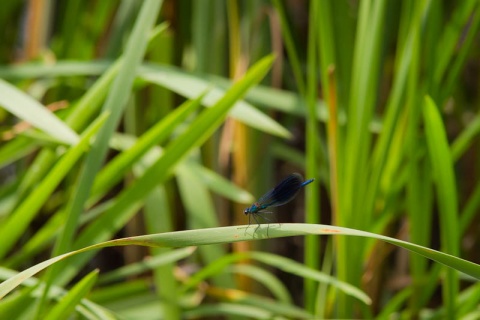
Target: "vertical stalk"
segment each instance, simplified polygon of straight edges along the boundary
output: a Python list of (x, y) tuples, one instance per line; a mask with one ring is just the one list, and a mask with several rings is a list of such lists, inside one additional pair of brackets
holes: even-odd
[[(338, 145), (339, 147), (338, 135), (336, 81), (334, 72), (336, 63), (336, 36), (334, 32), (334, 24), (331, 18), (333, 14), (331, 1), (313, 1), (313, 6), (311, 11), (314, 17), (310, 19), (311, 28), (317, 30), (316, 36), (316, 40), (318, 48), (323, 96), (328, 105), (329, 111), (329, 116), (327, 124), (328, 145), (329, 159), (331, 200), (333, 211), (333, 220), (336, 224), (339, 220), (339, 215), (341, 211), (340, 204), (338, 200), (340, 183), (339, 175), (339, 154)], [(335, 240), (340, 247), (343, 242), (343, 238), (340, 237)], [(337, 270), (343, 266), (337, 264)]]
[[(226, 121), (222, 139), (226, 142), (224, 153), (228, 154), (232, 151), (232, 168), (233, 180), (235, 184), (242, 187), (246, 187), (248, 172), (247, 146), (248, 140), (247, 132), (248, 130), (245, 125), (229, 117)], [(229, 68), (230, 78), (235, 81), (244, 71), (245, 65), (241, 63), (242, 59), (240, 24), (239, 20), (238, 3), (236, 0), (229, 0), (227, 3), (228, 19), (229, 45)], [(240, 288), (244, 290), (250, 290), (252, 283), (250, 278), (243, 275), (237, 275), (237, 283)], [(238, 252), (250, 251), (251, 242), (239, 242), (233, 244), (233, 251)], [(234, 204), (234, 220), (236, 224), (241, 224), (243, 208), (240, 204)], [(230, 148), (234, 140), (233, 149)]]
[[(317, 43), (316, 39), (317, 33), (316, 25), (311, 22), (308, 37), (308, 49), (307, 64), (309, 67), (309, 71), (307, 75), (307, 125), (306, 148), (306, 173), (308, 177), (313, 177), (317, 176), (318, 168), (317, 157), (318, 147), (318, 122), (316, 118), (317, 84)], [(311, 187), (306, 189), (306, 223), (320, 223), (320, 204), (318, 196), (319, 192), (319, 183), (314, 183)], [(319, 238), (314, 236), (307, 236), (305, 239), (305, 264), (314, 269), (319, 269), (320, 263), (320, 245)], [(314, 310), (317, 290), (317, 285), (314, 281), (306, 279), (304, 283), (305, 308), (311, 312)], [(316, 1), (312, 1), (310, 9), (310, 21), (315, 21), (316, 15), (315, 9), (317, 6)]]

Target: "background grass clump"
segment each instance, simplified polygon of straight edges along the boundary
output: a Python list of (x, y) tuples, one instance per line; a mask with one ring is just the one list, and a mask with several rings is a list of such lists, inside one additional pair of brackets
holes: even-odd
[[(478, 87), (480, 2), (476, 1), (278, 1), (86, 1), (70, 0), (49, 4), (11, 0), (2, 2), (0, 64), (0, 298), (1, 319), (71, 319), (288, 318), (469, 319), (480, 319), (479, 221), (480, 181), (477, 166), (480, 123)], [(275, 209), (279, 222), (246, 229), (245, 208), (292, 171), (315, 180), (291, 203)]]

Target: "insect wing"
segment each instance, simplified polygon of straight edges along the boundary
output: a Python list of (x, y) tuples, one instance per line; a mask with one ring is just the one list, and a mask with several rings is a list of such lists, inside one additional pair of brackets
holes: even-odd
[(275, 187), (260, 198), (257, 202), (259, 206), (263, 208), (280, 206), (292, 200), (303, 186), (303, 177), (297, 173), (293, 173), (286, 178)]

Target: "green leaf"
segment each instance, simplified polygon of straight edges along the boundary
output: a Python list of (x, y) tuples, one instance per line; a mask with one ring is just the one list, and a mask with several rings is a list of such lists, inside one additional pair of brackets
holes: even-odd
[(221, 316), (232, 317), (239, 317), (245, 319), (269, 319), (273, 317), (272, 313), (265, 310), (261, 308), (251, 306), (243, 305), (236, 303), (217, 303), (213, 304), (204, 304), (194, 309), (185, 312), (185, 318), (209, 318), (213, 316), (217, 317)]
[(107, 273), (101, 275), (98, 280), (98, 284), (103, 284), (116, 281), (119, 281), (127, 277), (136, 276), (147, 271), (152, 270), (160, 266), (174, 262), (187, 257), (191, 255), (196, 249), (196, 247), (188, 247), (184, 248), (170, 251), (151, 257), (146, 257), (144, 261), (139, 262), (132, 264), (126, 266)]
[(88, 294), (95, 283), (97, 279), (99, 271), (98, 270), (94, 270), (87, 275), (80, 281), (65, 295), (61, 299), (50, 311), (43, 319), (49, 320), (64, 319), (68, 318), (74, 311), (78, 303)]
[(19, 319), (23, 318), (25, 319), (32, 318), (33, 314), (34, 314), (35, 298), (32, 294), (32, 292), (35, 288), (32, 287), (19, 291), (12, 295), (5, 298), (0, 301), (0, 313), (4, 319)]
[[(113, 81), (102, 110), (110, 112), (111, 116), (99, 132), (93, 145), (91, 151), (87, 155), (84, 166), (78, 179), (78, 182), (71, 198), (67, 205), (67, 215), (65, 226), (57, 240), (53, 252), (57, 254), (71, 249), (78, 222), (81, 214), (90, 194), (94, 179), (100, 168), (108, 150), (109, 142), (124, 112), (127, 100), (131, 93), (136, 69), (142, 60), (148, 43), (148, 33), (154, 24), (158, 13), (161, 7), (162, 1), (148, 0), (143, 2), (132, 32), (129, 36), (124, 55), (121, 60), (117, 76)], [(115, 74), (115, 66), (111, 70), (111, 75)], [(107, 77), (103, 82), (108, 83)]]
[[(165, 182), (171, 175), (176, 166), (187, 156), (189, 152), (204, 143), (217, 129), (223, 122), (228, 112), (237, 100), (241, 98), (248, 90), (259, 82), (265, 75), (273, 62), (273, 56), (268, 56), (253, 66), (242, 79), (235, 84), (216, 105), (202, 112), (191, 124), (186, 131), (175, 139), (166, 147), (163, 155), (145, 173), (142, 177), (135, 181), (118, 196), (114, 204), (104, 214), (83, 230), (77, 239), (74, 246), (80, 248), (96, 242), (105, 241), (126, 224), (134, 214), (143, 204), (144, 199), (157, 185)], [(75, 274), (75, 267), (71, 266), (68, 270), (62, 270), (69, 275), (57, 276), (56, 280), (60, 282), (65, 281)], [(79, 264), (86, 258), (82, 257), (75, 262)]]
[[(24, 310), (26, 305), (35, 305), (34, 301), (38, 299), (39, 293), (39, 287), (44, 286), (43, 282), (36, 278), (30, 277), (23, 282), (22, 284), (28, 288), (27, 290), (21, 290), (21, 297), (19, 297), (15, 294), (3, 299), (0, 298), (0, 313), (3, 317), (7, 315), (4, 308), (9, 308), (8, 304), (13, 304), (12, 311), (20, 315), (20, 310)], [(78, 303), (82, 306), (76, 310), (86, 318), (103, 319), (115, 319), (110, 311), (99, 305), (87, 299), (83, 299)], [(49, 292), (49, 298), (59, 301), (61, 297), (67, 295), (69, 291), (57, 286), (53, 286)], [(16, 271), (0, 267), (0, 279), (8, 279), (14, 277), (19, 274)], [(16, 302), (10, 301), (12, 298), (19, 300), (20, 306), (15, 307)], [(33, 302), (26, 304), (21, 302), (23, 296), (23, 301), (28, 300)], [(34, 317), (33, 312), (36, 310), (31, 310), (30, 318)], [(14, 319), (15, 317), (6, 317)]]
[[(209, 188), (213, 191), (233, 201), (241, 203), (251, 203), (256, 200), (250, 193), (239, 187), (229, 180), (214, 171), (203, 166), (193, 159), (189, 158), (181, 162), (175, 170), (185, 170), (185, 166), (192, 168), (202, 181)], [(111, 141), (111, 147), (122, 151), (126, 151), (134, 146), (136, 139), (135, 137), (122, 134), (116, 134)], [(165, 152), (162, 148), (155, 146), (149, 150), (137, 164), (141, 163), (141, 166), (148, 167), (154, 164), (161, 156)], [(94, 198), (101, 196), (98, 193)], [(118, 156), (123, 158), (123, 153)], [(125, 155), (125, 157), (130, 157), (130, 155)], [(98, 175), (102, 177), (102, 172)], [(89, 203), (93, 203), (92, 198)], [(116, 161), (116, 157), (115, 159), (111, 161)], [(108, 181), (105, 182), (110, 185)]]
[(303, 309), (291, 304), (273, 300), (272, 299), (238, 290), (232, 289), (221, 289), (215, 288), (213, 291), (214, 294), (219, 296), (222, 298), (240, 305), (245, 305), (252, 306), (270, 313), (268, 318), (272, 318), (284, 316), (290, 319), (312, 319), (314, 316)]
[(163, 143), (170, 135), (174, 129), (196, 110), (200, 105), (200, 101), (204, 94), (196, 99), (185, 103), (172, 112), (141, 136), (132, 147), (116, 157), (106, 165), (95, 180), (92, 190), (92, 194), (94, 198), (89, 202), (94, 202), (94, 200), (99, 198), (104, 195), (107, 191), (123, 178), (128, 169), (155, 145)]
[(30, 223), (46, 201), (65, 176), (72, 168), (84, 152), (88, 150), (91, 139), (94, 135), (101, 127), (108, 117), (108, 113), (104, 113), (84, 132), (79, 143), (71, 147), (59, 160), (49, 173), (21, 204), (0, 227), (0, 241), (2, 244), (0, 247), (0, 257), (4, 257), (28, 227)]
[[(146, 81), (160, 85), (169, 89), (183, 96), (191, 99), (208, 90), (208, 94), (203, 98), (202, 103), (210, 107), (222, 98), (226, 90), (217, 87), (213, 84), (198, 76), (187, 73), (177, 68), (170, 66), (162, 66), (151, 64), (146, 64), (141, 67), (139, 71), (139, 77)], [(241, 100), (236, 102), (234, 107), (230, 113), (232, 117), (256, 129), (284, 138), (290, 138), (291, 134), (284, 127), (274, 120), (260, 111), (253, 107), (250, 103)]]
[(249, 277), (255, 280), (260, 283), (264, 286), (270, 291), (273, 296), (281, 302), (288, 304), (292, 304), (292, 299), (288, 290), (282, 281), (270, 272), (264, 269), (254, 265), (246, 264), (237, 264), (226, 268), (225, 271), (234, 273)]
[(246, 252), (244, 253), (238, 253), (225, 256), (212, 263), (192, 276), (188, 282), (184, 285), (184, 290), (197, 285), (202, 281), (211, 276), (219, 272), (228, 265), (238, 261), (249, 259), (256, 260), (279, 269), (285, 272), (291, 273), (307, 279), (329, 284), (347, 294), (360, 300), (366, 304), (371, 304), (371, 299), (363, 292), (357, 288), (347, 283), (338, 280), (334, 277), (304, 265), (291, 259), (268, 253), (258, 252)]
[[(423, 111), (430, 162), (433, 169), (433, 176), (438, 198), (440, 215), (441, 239), (442, 247), (445, 252), (454, 255), (458, 255), (460, 251), (459, 222), (457, 192), (452, 156), (441, 117), (437, 107), (432, 99), (428, 95), (425, 99), (425, 105)], [(453, 303), (458, 295), (459, 289), (459, 284), (458, 275), (452, 270), (446, 270), (445, 284), (443, 288), (443, 295), (446, 302), (447, 317), (451, 318), (454, 317), (455, 312)]]
[(445, 129), (438, 109), (433, 100), (428, 95), (425, 99), (425, 105), (423, 110), (430, 161), (433, 168), (434, 178), (436, 186), (442, 222), (442, 245), (445, 251), (452, 254), (459, 254), (459, 241), (458, 206), (457, 193), (453, 163)]
[(252, 240), (267, 239), (267, 229), (269, 239), (274, 238), (294, 236), (317, 235), (344, 235), (371, 238), (384, 241), (411, 251), (480, 280), (480, 265), (471, 262), (436, 250), (393, 238), (358, 230), (327, 225), (313, 224), (263, 224), (255, 231), (251, 226), (248, 230), (246, 225), (171, 232), (118, 239), (100, 243), (61, 255), (50, 259), (29, 268), (21, 272), (0, 284), (0, 299), (17, 287), (24, 281), (53, 264), (57, 262), (78, 254), (106, 247), (136, 245), (151, 247), (183, 247), (227, 243)]
[(29, 123), (35, 127), (42, 130), (52, 136), (55, 140), (63, 142), (70, 145), (76, 144), (79, 140), (78, 136), (74, 131), (58, 118), (44, 106), (25, 93), (19, 90), (4, 80), (0, 79), (0, 105), (20, 119)]
[(38, 148), (39, 143), (23, 136), (19, 136), (12, 140), (3, 144), (0, 148), (0, 168), (3, 168), (8, 165), (26, 156), (34, 151)]

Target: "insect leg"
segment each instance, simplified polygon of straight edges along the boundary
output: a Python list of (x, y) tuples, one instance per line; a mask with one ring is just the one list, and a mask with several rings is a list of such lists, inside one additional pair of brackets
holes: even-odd
[(249, 219), (247, 228), (245, 229), (244, 236), (245, 236), (248, 229), (251, 223), (251, 214), (252, 216), (251, 212), (249, 215), (248, 213), (248, 217)]
[[(261, 215), (262, 219), (263, 219), (267, 221), (267, 237), (269, 237), (269, 225), (272, 221), (272, 220), (267, 218), (265, 215)], [(265, 213), (272, 213), (274, 212), (264, 211), (260, 211), (256, 214)], [(259, 224), (257, 228), (258, 230), (258, 228), (260, 224)]]
[(254, 235), (260, 226), (260, 224), (257, 218), (257, 213), (255, 213), (253, 214), (252, 215), (254, 219), (257, 224), (257, 226), (255, 230), (254, 231)]

